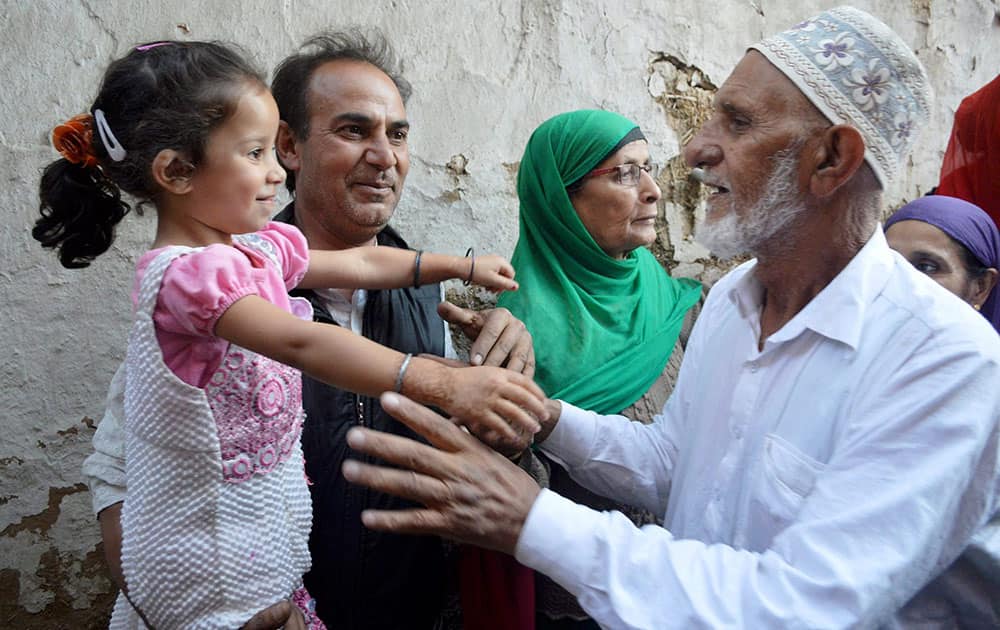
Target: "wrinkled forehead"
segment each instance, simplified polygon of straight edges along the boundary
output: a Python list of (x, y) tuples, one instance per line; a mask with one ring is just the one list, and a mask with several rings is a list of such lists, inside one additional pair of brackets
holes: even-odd
[(743, 57), (716, 93), (712, 103), (716, 109), (726, 109), (732, 105), (746, 110), (763, 107), (788, 115), (795, 114), (807, 114), (819, 121), (830, 121), (813, 104), (794, 82), (792, 81), (763, 55), (752, 48)]

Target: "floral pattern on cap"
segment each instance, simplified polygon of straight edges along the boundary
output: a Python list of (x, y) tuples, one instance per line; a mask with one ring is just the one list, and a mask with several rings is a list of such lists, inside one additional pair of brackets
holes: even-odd
[(889, 96), (891, 88), (891, 71), (877, 59), (872, 59), (866, 68), (856, 68), (851, 71), (850, 76), (844, 79), (845, 85), (852, 88), (852, 97), (862, 110), (866, 112), (884, 105)]
[(850, 124), (860, 131), (866, 143), (866, 159), (884, 189), (897, 176), (900, 163), (912, 146), (919, 128), (928, 122), (932, 94), (924, 69), (910, 48), (889, 27), (865, 12), (849, 7), (840, 7), (822, 13), (751, 47), (762, 54), (792, 81), (815, 106), (834, 124)]
[(842, 67), (848, 67), (853, 66), (855, 59), (852, 53), (856, 41), (847, 33), (840, 33), (833, 39), (825, 39), (818, 42), (818, 46), (815, 50), (814, 61), (827, 72), (836, 72)]

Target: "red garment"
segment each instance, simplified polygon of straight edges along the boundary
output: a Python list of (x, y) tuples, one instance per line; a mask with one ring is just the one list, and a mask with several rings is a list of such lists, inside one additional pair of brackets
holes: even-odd
[(463, 627), (467, 630), (535, 630), (535, 607), (534, 574), (532, 570), (522, 565), (509, 555), (470, 546), (462, 546), (460, 555), (459, 578)]
[(1000, 227), (1000, 74), (995, 79), (962, 101), (956, 113), (951, 135), (944, 157), (937, 193), (963, 199), (977, 205), (987, 212), (996, 224)]

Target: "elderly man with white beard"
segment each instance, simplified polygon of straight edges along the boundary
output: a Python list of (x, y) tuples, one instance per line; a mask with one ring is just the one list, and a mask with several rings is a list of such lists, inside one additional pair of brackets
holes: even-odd
[(615, 628), (698, 628), (996, 627), (998, 598), (982, 592), (962, 595), (978, 603), (957, 609), (951, 588), (962, 581), (954, 564), (999, 506), (1000, 340), (985, 320), (889, 249), (878, 222), (884, 189), (895, 175), (929, 109), (930, 91), (921, 64), (895, 33), (870, 15), (849, 7), (828, 11), (751, 47), (715, 96), (713, 116), (684, 150), (685, 159), (712, 193), (697, 237), (720, 255), (754, 255), (713, 287), (692, 334), (676, 388), (654, 424), (644, 425), (551, 401), (537, 445), (565, 466), (576, 481), (601, 494), (664, 514), (663, 525), (638, 528), (620, 513), (591, 511), (537, 486), (516, 467), (465, 432), (405, 398), (385, 393), (382, 404), (437, 448), (358, 428), (347, 436), (352, 447), (397, 465), (397, 469), (346, 462), (347, 479), (421, 502), (426, 509), (365, 512), (363, 522), (374, 529), (437, 534), (503, 551), (559, 582), (603, 626)]

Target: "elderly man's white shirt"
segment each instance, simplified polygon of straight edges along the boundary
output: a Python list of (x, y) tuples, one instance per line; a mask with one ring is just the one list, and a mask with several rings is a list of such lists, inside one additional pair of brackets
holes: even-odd
[(692, 334), (675, 391), (654, 424), (644, 425), (614, 416), (602, 417), (564, 404), (562, 417), (542, 448), (565, 465), (575, 479), (594, 490), (664, 515), (664, 527), (636, 528), (621, 514), (593, 512), (544, 490), (532, 509), (517, 545), (517, 560), (554, 578), (576, 596), (597, 621), (612, 628), (824, 628), (906, 624), (903, 615), (925, 615), (919, 600), (898, 612), (917, 591), (950, 564), (998, 508), (998, 419), (1000, 415), (1000, 339), (988, 323), (968, 306), (918, 272), (888, 248), (880, 227), (847, 267), (796, 316), (758, 348), (762, 291), (751, 260), (727, 275), (712, 290)]

